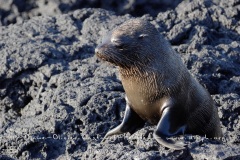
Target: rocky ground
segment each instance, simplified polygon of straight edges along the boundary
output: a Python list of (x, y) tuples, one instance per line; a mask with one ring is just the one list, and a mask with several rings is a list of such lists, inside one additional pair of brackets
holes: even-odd
[(108, 10), (113, 11), (121, 15), (128, 13), (135, 16), (141, 16), (147, 13), (155, 17), (160, 11), (165, 11), (169, 9), (174, 8), (182, 1), (180, 0), (120, 0), (63, 0), (0, 0), (0, 25), (7, 25), (12, 23), (21, 22), (35, 16), (48, 15), (54, 16), (57, 14), (67, 13), (74, 10), (84, 8), (102, 8)]
[[(125, 107), (124, 92), (116, 67), (100, 61), (94, 55), (94, 49), (106, 32), (132, 17), (128, 14), (118, 15), (102, 9), (86, 9), (76, 10), (67, 14), (62, 14), (51, 16), (32, 17), (29, 21), (19, 21), (15, 24), (0, 27), (0, 153), (0, 159), (123, 159), (220, 159), (231, 160), (240, 159), (240, 78), (240, 1), (221, 1), (195, 0), (193, 1), (183, 1), (175, 8), (158, 13), (154, 18), (147, 14), (142, 17), (151, 21), (170, 42), (174, 48), (181, 56), (185, 64), (196, 79), (209, 90), (218, 108), (221, 124), (224, 133), (223, 144), (200, 136), (192, 140), (188, 136), (183, 137), (188, 145), (188, 149), (181, 151), (170, 150), (159, 145), (152, 137), (152, 132), (155, 127), (148, 124), (142, 129), (131, 135), (129, 133), (118, 136), (114, 136), (103, 143), (99, 143), (107, 131), (120, 123), (122, 119)], [(1, 18), (3, 25), (6, 21), (6, 16)], [(30, 8), (29, 13), (36, 14)], [(13, 3), (10, 10), (14, 10)], [(8, 9), (9, 15), (13, 12)]]

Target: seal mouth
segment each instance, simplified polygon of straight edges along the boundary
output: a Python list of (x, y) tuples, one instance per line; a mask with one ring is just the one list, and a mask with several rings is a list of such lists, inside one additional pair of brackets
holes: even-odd
[(95, 53), (98, 58), (104, 61), (106, 61), (112, 64), (117, 65), (118, 65), (119, 61), (119, 58), (115, 55), (114, 51), (112, 51), (110, 47), (105, 45), (99, 45), (101, 46), (97, 46), (95, 49)]
[(107, 57), (101, 54), (96, 54), (98, 58), (111, 64), (117, 66), (119, 65), (117, 61), (117, 60), (114, 59), (110, 57)]
[(102, 60), (110, 63), (110, 64), (124, 68), (134, 66), (132, 65), (136, 65), (135, 60), (132, 55), (127, 54), (126, 49), (122, 48), (121, 49), (122, 45), (119, 49), (118, 47), (111, 45), (113, 44), (99, 44), (95, 49), (95, 54), (98, 58)]
[(107, 61), (108, 62), (116, 65), (114, 61), (111, 57), (106, 55), (106, 54), (99, 51), (96, 51), (95, 53), (98, 58), (104, 61)]

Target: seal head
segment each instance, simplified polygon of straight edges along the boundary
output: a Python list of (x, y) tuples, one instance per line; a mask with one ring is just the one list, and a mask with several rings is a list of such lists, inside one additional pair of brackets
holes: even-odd
[(149, 26), (149, 22), (138, 19), (140, 20), (129, 21), (123, 24), (116, 28), (111, 32), (110, 32), (102, 39), (102, 44), (98, 45), (95, 51), (96, 55), (101, 59), (105, 60), (116, 65), (124, 68), (128, 68), (134, 65), (143, 65), (152, 61), (151, 59), (154, 59), (155, 54), (151, 54), (151, 48), (154, 48), (152, 41), (159, 41), (159, 36), (158, 32), (154, 26), (152, 25)]

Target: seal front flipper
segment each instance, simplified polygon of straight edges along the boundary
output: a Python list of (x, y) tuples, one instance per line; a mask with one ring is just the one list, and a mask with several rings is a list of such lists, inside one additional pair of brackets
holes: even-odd
[(124, 118), (121, 124), (108, 132), (107, 133), (104, 137), (102, 141), (103, 143), (106, 139), (106, 138), (112, 135), (123, 134), (121, 133), (130, 132), (131, 134), (133, 133), (138, 129), (144, 126), (145, 122), (144, 120), (140, 118), (138, 114), (131, 109), (131, 108), (128, 103), (127, 103), (125, 111)]
[(177, 112), (174, 108), (168, 107), (163, 110), (162, 116), (159, 122), (158, 123), (157, 128), (154, 132), (153, 135), (155, 139), (156, 139), (158, 143), (166, 147), (171, 149), (180, 150), (185, 149), (185, 144), (181, 142), (175, 142), (169, 137), (172, 136), (182, 134), (184, 133), (185, 129), (185, 127), (182, 121), (181, 117), (179, 117), (178, 110)]

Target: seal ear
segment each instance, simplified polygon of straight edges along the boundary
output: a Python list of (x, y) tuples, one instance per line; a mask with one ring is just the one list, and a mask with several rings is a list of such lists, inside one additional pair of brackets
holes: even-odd
[(143, 38), (148, 36), (150, 35), (146, 34), (142, 33), (144, 34), (140, 34), (138, 38), (140, 39), (144, 39)]

